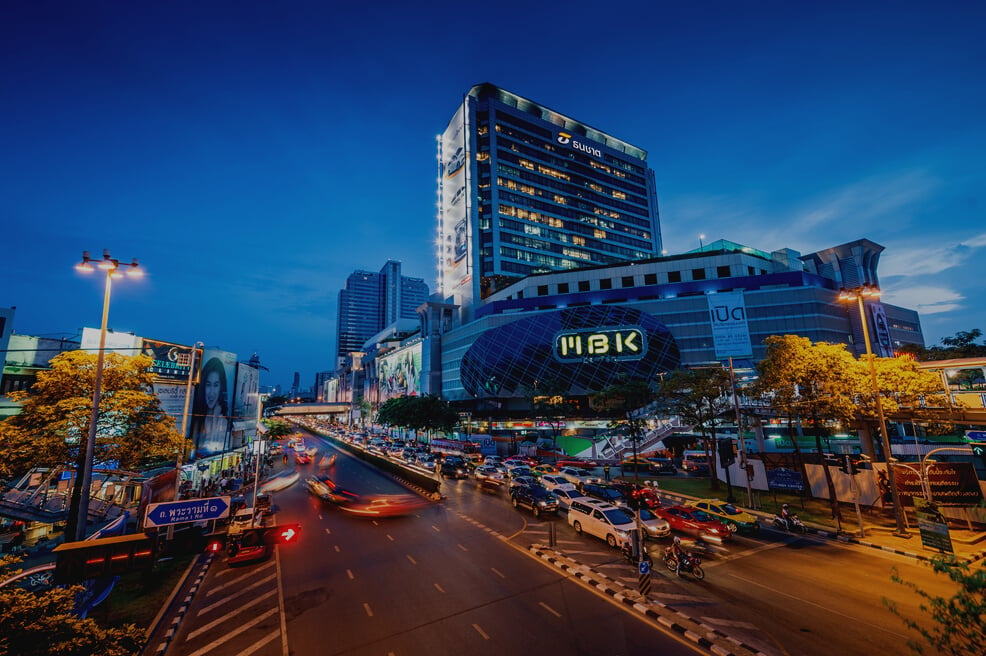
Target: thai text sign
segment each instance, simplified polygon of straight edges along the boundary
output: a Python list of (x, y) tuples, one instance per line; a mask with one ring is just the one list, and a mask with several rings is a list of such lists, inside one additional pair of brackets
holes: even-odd
[[(983, 499), (974, 465), (969, 462), (955, 462), (951, 463), (935, 462), (924, 465), (926, 481), (931, 499), (943, 505), (976, 505)], [(924, 498), (920, 472), (921, 462), (912, 466), (894, 465), (894, 477), (902, 505), (913, 505), (914, 498)]]
[(712, 333), (716, 358), (723, 359), (730, 357), (747, 357), (752, 356), (752, 348), (744, 300), (743, 292), (724, 292), (707, 295)]
[(144, 528), (163, 526), (180, 523), (221, 519), (229, 516), (231, 497), (225, 496), (153, 504), (149, 506), (144, 523)]
[(947, 524), (938, 509), (938, 504), (917, 497), (913, 499), (920, 534), (923, 546), (945, 552), (954, 553)]

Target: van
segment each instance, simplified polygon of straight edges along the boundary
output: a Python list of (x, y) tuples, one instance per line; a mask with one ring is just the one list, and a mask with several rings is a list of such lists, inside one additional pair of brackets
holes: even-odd
[(700, 451), (684, 451), (681, 469), (688, 474), (709, 474), (709, 463), (708, 458), (704, 452)]
[(573, 499), (570, 504), (568, 514), (568, 523), (580, 534), (584, 532), (606, 541), (610, 547), (617, 547), (626, 542), (630, 534), (636, 527), (633, 519), (620, 509), (611, 504), (596, 500), (588, 499)]

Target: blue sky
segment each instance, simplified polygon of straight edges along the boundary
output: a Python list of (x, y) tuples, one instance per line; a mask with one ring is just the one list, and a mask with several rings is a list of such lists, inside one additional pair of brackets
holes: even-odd
[(13, 329), (24, 334), (71, 335), (100, 321), (101, 283), (72, 271), (83, 250), (141, 260), (150, 277), (115, 287), (109, 326), (149, 337), (221, 347), (247, 359), (255, 351), (270, 370), (261, 383), (289, 385), (295, 370), (308, 387), (317, 371), (331, 368), (337, 293), (353, 269), (378, 270), (388, 258), (403, 261), (404, 274), (435, 282), (435, 139), (471, 85), (489, 81), (646, 149), (656, 175), (665, 247), (673, 254), (721, 237), (766, 250), (788, 247), (805, 253), (865, 237), (887, 246), (879, 267), (886, 301), (920, 310), (927, 342), (986, 325), (983, 265), (986, 248), (986, 161), (984, 4), (976, 2), (729, 2), (671, 3), (635, 0), (477, 3), (381, 1), (370, 3), (298, 2), (7, 2), (0, 9), (0, 208), (5, 262), (0, 307), (17, 306)]

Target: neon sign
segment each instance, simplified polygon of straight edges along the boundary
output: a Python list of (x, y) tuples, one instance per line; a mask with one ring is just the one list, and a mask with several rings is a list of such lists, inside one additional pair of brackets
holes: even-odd
[(638, 360), (646, 353), (646, 338), (642, 330), (636, 327), (620, 327), (622, 328), (591, 329), (563, 332), (556, 335), (554, 342), (554, 358), (561, 362), (575, 362), (597, 360)]

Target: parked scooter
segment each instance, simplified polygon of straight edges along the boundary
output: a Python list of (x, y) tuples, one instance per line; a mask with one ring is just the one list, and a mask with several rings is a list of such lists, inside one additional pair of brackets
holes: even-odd
[(789, 515), (789, 519), (787, 521), (779, 515), (775, 514), (773, 521), (774, 527), (780, 529), (795, 533), (807, 534), (807, 528), (798, 517), (797, 515), (793, 514)]
[(701, 557), (691, 552), (682, 552), (681, 559), (680, 568), (672, 547), (666, 547), (664, 553), (664, 561), (667, 568), (673, 572), (689, 572), (699, 581), (704, 580), (705, 576), (703, 568), (701, 566)]

